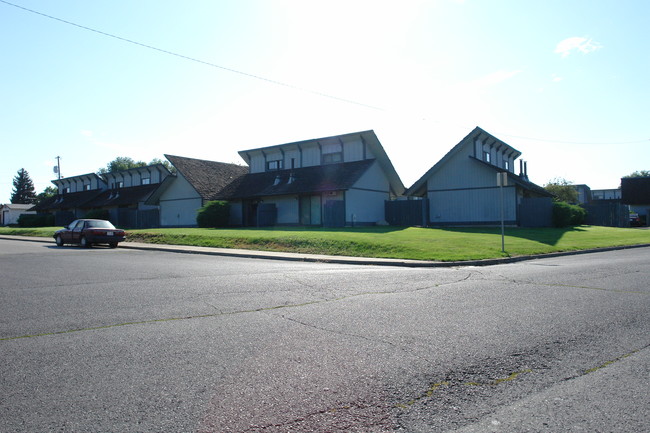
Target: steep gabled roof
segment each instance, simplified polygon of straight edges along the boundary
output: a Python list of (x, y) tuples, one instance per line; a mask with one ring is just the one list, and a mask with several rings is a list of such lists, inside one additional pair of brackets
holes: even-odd
[(164, 155), (184, 177), (204, 200), (213, 200), (221, 190), (236, 179), (248, 173), (248, 167), (234, 164), (169, 155)]
[[(409, 188), (405, 192), (406, 195), (412, 195), (418, 192), (422, 193), (422, 188), (426, 188), (427, 180), (441, 168), (448, 161), (462, 149), (467, 144), (473, 144), (473, 141), (477, 139), (488, 140), (495, 142), (512, 150), (514, 159), (518, 158), (522, 153), (498, 139), (481, 128), (477, 126), (449, 151), (418, 180)], [(493, 167), (498, 169), (498, 167), (493, 166)]]
[(304, 194), (333, 191), (347, 190), (353, 186), (375, 161), (373, 158), (354, 162), (323, 165), (299, 168), (291, 170), (280, 170), (248, 174), (235, 180), (218, 195), (217, 199), (236, 199), (253, 198), (276, 195), (295, 194)]

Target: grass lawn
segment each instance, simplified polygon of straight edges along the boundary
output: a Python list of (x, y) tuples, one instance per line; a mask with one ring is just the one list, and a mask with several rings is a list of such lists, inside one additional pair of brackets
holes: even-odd
[[(505, 253), (501, 252), (501, 228), (427, 228), (379, 227), (332, 229), (320, 228), (224, 229), (205, 229), (193, 228), (129, 230), (127, 239), (133, 241), (166, 244), (189, 245), (216, 247), (353, 256), (445, 261), (480, 259), (537, 254), (625, 245), (650, 244), (650, 230), (630, 229), (593, 226), (580, 226), (560, 229), (554, 228), (506, 228)], [(26, 229), (0, 227), (0, 234), (4, 234), (51, 237), (57, 227)]]

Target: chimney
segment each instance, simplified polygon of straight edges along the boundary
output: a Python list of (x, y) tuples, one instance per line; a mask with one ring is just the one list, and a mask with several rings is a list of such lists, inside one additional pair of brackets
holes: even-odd
[(527, 181), (528, 180), (527, 165), (527, 161), (524, 161), (524, 177)]

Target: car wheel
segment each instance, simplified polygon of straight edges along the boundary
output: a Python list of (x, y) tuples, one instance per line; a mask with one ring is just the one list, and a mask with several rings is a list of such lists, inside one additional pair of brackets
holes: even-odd
[(56, 245), (60, 247), (64, 246), (63, 241), (60, 235), (57, 235), (55, 238)]
[(80, 246), (83, 248), (90, 248), (92, 244), (89, 242), (87, 240), (85, 236), (82, 236), (80, 239)]
[(118, 245), (118, 243), (114, 242), (113, 243), (109, 243), (109, 247), (112, 248), (116, 248)]

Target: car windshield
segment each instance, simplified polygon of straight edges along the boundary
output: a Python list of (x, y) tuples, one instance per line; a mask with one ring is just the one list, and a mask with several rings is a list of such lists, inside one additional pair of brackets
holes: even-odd
[(87, 221), (87, 227), (90, 228), (103, 228), (112, 229), (116, 228), (108, 221), (98, 220), (90, 220), (92, 221)]

